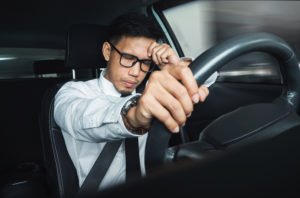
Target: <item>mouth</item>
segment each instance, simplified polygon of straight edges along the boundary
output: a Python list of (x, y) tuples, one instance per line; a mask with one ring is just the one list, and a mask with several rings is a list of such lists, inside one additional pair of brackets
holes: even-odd
[(136, 87), (138, 83), (135, 81), (130, 81), (126, 80), (125, 82), (124, 80), (124, 84), (126, 88), (131, 89), (135, 88)]

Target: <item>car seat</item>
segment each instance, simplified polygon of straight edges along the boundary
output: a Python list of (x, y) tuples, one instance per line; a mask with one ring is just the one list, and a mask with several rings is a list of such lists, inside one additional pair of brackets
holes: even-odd
[[(51, 197), (68, 198), (75, 197), (79, 187), (78, 179), (76, 170), (67, 151), (63, 137), (60, 129), (55, 123), (53, 114), (54, 112), (54, 99), (55, 95), (59, 89), (64, 83), (59, 83), (46, 91), (42, 100), (40, 116), (40, 124), (43, 152), (44, 165), (46, 170), (47, 180), (50, 189)], [(66, 40), (66, 54), (65, 67), (72, 69), (73, 78), (68, 80), (81, 80), (94, 78), (98, 77), (99, 68), (104, 67), (106, 64), (101, 52), (102, 44), (106, 36), (107, 27), (105, 26), (90, 24), (77, 24), (75, 25), (71, 25), (68, 32)]]

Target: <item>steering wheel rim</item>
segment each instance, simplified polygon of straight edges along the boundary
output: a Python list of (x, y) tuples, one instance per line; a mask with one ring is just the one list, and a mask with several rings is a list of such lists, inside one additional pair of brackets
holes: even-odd
[(220, 44), (213, 47), (202, 54), (193, 61), (190, 66), (198, 85), (202, 84), (214, 71), (216, 71), (231, 60), (237, 57), (250, 52), (258, 51), (265, 52), (274, 56), (280, 63), (280, 69), (283, 74), (283, 81), (286, 85), (287, 91), (281, 95), (294, 107), (297, 112), (300, 112), (299, 106), (299, 102), (300, 86), (299, 87), (300, 80), (298, 74), (299, 74), (298, 61), (296, 55), (292, 49), (285, 41), (278, 37), (272, 34), (266, 33), (249, 33), (234, 37)]
[[(300, 70), (297, 58), (291, 47), (282, 39), (272, 34), (261, 32), (263, 33), (249, 33), (236, 36), (212, 47), (196, 58), (190, 65), (190, 67), (198, 84), (199, 85), (203, 84), (207, 78), (231, 60), (246, 53), (257, 51), (265, 52), (274, 56), (280, 63), (280, 69), (283, 75), (283, 82), (287, 89), (280, 97), (297, 112), (300, 112), (299, 106), (300, 82)], [(148, 174), (160, 167), (164, 165), (164, 158), (171, 134), (165, 126), (155, 118), (150, 129), (146, 145), (145, 158), (146, 172)]]

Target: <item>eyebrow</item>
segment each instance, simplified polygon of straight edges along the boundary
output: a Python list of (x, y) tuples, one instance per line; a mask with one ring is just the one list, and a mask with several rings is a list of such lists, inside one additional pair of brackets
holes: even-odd
[(123, 52), (121, 52), (122, 54), (131, 56), (136, 58), (137, 60), (142, 61), (152, 61), (152, 59), (141, 59), (139, 58), (135, 55), (129, 53)]
[(113, 48), (118, 52), (122, 54), (132, 56), (141, 61), (152, 61), (152, 59), (141, 59), (135, 55), (134, 55), (130, 53), (120, 51), (117, 47), (113, 46), (115, 45), (113, 44), (112, 43), (108, 41), (108, 42), (112, 47)]

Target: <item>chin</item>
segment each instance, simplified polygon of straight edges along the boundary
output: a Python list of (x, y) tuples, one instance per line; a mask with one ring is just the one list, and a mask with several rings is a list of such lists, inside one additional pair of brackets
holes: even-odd
[(127, 90), (124, 90), (120, 91), (121, 95), (126, 96), (127, 95), (131, 95), (132, 91)]
[(130, 95), (133, 91), (134, 89), (124, 87), (118, 91), (123, 95)]

